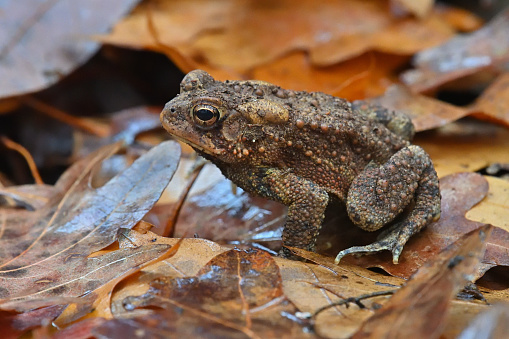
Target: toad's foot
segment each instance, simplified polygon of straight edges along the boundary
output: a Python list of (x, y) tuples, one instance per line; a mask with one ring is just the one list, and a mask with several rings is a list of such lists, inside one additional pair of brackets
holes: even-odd
[(393, 263), (397, 264), (399, 260), (399, 257), (402, 251), (403, 247), (411, 235), (405, 232), (400, 232), (403, 230), (399, 227), (399, 224), (395, 224), (388, 232), (383, 232), (386, 234), (382, 238), (375, 242), (371, 244), (363, 246), (356, 246), (340, 251), (337, 255), (335, 259), (335, 264), (338, 264), (341, 259), (346, 255), (356, 253), (375, 253), (380, 251), (387, 250), (391, 251), (393, 256)]
[[(415, 222), (411, 215), (410, 220), (397, 223), (382, 233), (380, 239), (373, 243), (365, 246), (356, 246), (340, 251), (335, 258), (335, 264), (338, 264), (342, 257), (349, 254), (358, 253), (374, 253), (385, 250), (392, 251), (393, 261), (394, 264), (398, 264), (400, 255), (405, 244), (414, 233), (422, 228), (422, 226)], [(433, 215), (432, 221), (436, 221), (439, 219), (440, 215), (439, 211)]]

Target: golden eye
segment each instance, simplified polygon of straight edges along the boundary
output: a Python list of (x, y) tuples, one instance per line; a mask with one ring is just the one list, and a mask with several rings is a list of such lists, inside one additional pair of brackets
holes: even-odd
[(220, 113), (217, 107), (211, 105), (205, 104), (198, 104), (193, 107), (191, 111), (192, 117), (196, 124), (203, 128), (210, 128), (218, 121), (220, 117)]

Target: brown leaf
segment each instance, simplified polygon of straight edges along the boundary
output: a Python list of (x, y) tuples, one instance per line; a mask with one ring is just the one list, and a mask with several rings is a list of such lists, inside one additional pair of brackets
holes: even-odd
[(417, 135), (414, 142), (425, 149), (430, 156), (437, 172), (440, 177), (459, 172), (470, 171), (478, 171), (495, 163), (509, 163), (509, 130), (492, 124), (482, 123), (478, 121), (466, 120), (449, 124), (435, 131), (425, 134)]
[(398, 56), (375, 52), (366, 53), (340, 63), (328, 66), (320, 67), (313, 66), (305, 52), (297, 51), (288, 54), (270, 63), (257, 67), (250, 73), (250, 77), (274, 83), (282, 87), (296, 90), (319, 91), (346, 98), (350, 100), (361, 99), (382, 94), (393, 83), (397, 80), (394, 74), (396, 70), (406, 64), (409, 60), (409, 56)]
[(425, 16), (432, 8), (435, 0), (391, 0), (391, 6), (396, 8), (392, 10), (402, 11), (406, 11), (411, 13), (421, 18)]
[(506, 303), (501, 303), (493, 306), (489, 309), (478, 315), (469, 325), (457, 338), (460, 339), (467, 339), (484, 337), (485, 338), (504, 338), (509, 332), (509, 305)]
[[(336, 302), (370, 293), (390, 291), (399, 287), (404, 281), (398, 278), (378, 274), (363, 268), (343, 263), (336, 265), (333, 257), (327, 257), (300, 249), (292, 248), (299, 255), (317, 263), (318, 265), (277, 258), (276, 261), (280, 267), (285, 294), (289, 300), (298, 307), (300, 311), (313, 313), (323, 307), (328, 306)], [(350, 337), (366, 319), (372, 315), (373, 309), (387, 300), (387, 295), (370, 298), (362, 301), (363, 308), (354, 303), (347, 303), (330, 308), (318, 314), (315, 318), (315, 331), (320, 335), (325, 337), (344, 338)]]
[(0, 187), (0, 195), (5, 197), (9, 197), (13, 199), (18, 204), (16, 205), (24, 207), (27, 209), (39, 209), (48, 204), (50, 198), (56, 194), (54, 186), (48, 185), (21, 185), (23, 186), (5, 187)]
[(470, 112), (473, 113), (477, 116), (503, 124), (509, 127), (509, 73), (503, 73), (483, 92), (470, 109)]
[(2, 16), (2, 32), (0, 36), (0, 72), (2, 76), (0, 83), (0, 97), (2, 98), (39, 90), (56, 82), (86, 61), (99, 48), (98, 44), (87, 39), (88, 35), (105, 33), (111, 25), (130, 10), (137, 0), (118, 0), (105, 2), (98, 0), (43, 0), (28, 5), (19, 1), (10, 1), (2, 5), (2, 13), (10, 13)]
[[(282, 296), (281, 277), (277, 266), (269, 254), (259, 250), (242, 250), (234, 249), (218, 255), (214, 258), (198, 272), (196, 277), (167, 279), (166, 277), (162, 277), (152, 282), (152, 290), (149, 294), (151, 298), (159, 296), (165, 298), (171, 298), (177, 303), (183, 303), (190, 307), (209, 311), (213, 313), (217, 311), (219, 315), (234, 319), (248, 317), (249, 309), (260, 306)], [(222, 314), (222, 309), (217, 307), (219, 303), (225, 303), (226, 308), (230, 308), (231, 314)], [(214, 298), (214, 304), (206, 301), (210, 298)], [(158, 301), (164, 303), (164, 298)]]
[[(38, 299), (54, 295), (65, 296), (79, 296), (98, 287), (107, 281), (119, 276), (133, 267), (150, 260), (164, 253), (169, 246), (161, 245), (120, 250), (98, 257), (86, 258), (91, 254), (111, 244), (117, 238), (117, 232), (120, 227), (129, 228), (135, 225), (158, 199), (176, 167), (179, 154), (178, 144), (171, 142), (165, 142), (154, 148), (139, 159), (128, 169), (111, 180), (105, 185), (94, 190), (88, 186), (90, 174), (97, 163), (117, 149), (118, 145), (105, 147), (74, 165), (62, 176), (55, 186), (57, 192), (46, 206), (33, 212), (23, 211), (19, 213), (0, 211), (3, 215), (0, 219), (5, 220), (3, 236), (0, 240), (0, 257), (1, 261), (0, 282), (0, 302)], [(113, 269), (116, 265), (118, 270)]]
[[(160, 127), (160, 123), (159, 114), (161, 110), (159, 107), (141, 106), (121, 110), (111, 114), (107, 128), (108, 132), (106, 136), (101, 137), (80, 131), (75, 131), (75, 142), (73, 158), (82, 158), (100, 147), (120, 140), (124, 141), (127, 145), (131, 145), (139, 134), (155, 129)], [(104, 118), (99, 119), (104, 123)], [(87, 119), (89, 122), (93, 119)]]
[(2, 339), (13, 339), (18, 338), (27, 330), (41, 326), (55, 318), (61, 313), (65, 306), (59, 305), (55, 305), (53, 306), (45, 307), (25, 312), (19, 314), (13, 311), (8, 311), (0, 310), (0, 328), (2, 328)]
[[(182, 316), (181, 312), (177, 309), (175, 309), (153, 311), (149, 314), (144, 314), (134, 317), (113, 319), (91, 329), (90, 334), (100, 338), (117, 339), (133, 338), (139, 333), (143, 333), (143, 336), (149, 338), (170, 338), (174, 337), (191, 338), (197, 338), (205, 336), (209, 338), (237, 338), (231, 332), (209, 326), (208, 320), (195, 321), (186, 316)], [(247, 338), (242, 333), (242, 338)]]
[[(233, 193), (231, 183), (223, 177), (215, 166), (206, 166), (193, 186), (193, 189), (183, 206), (176, 224), (174, 236), (177, 237), (197, 235), (203, 238), (223, 243), (232, 242), (246, 244), (257, 242), (276, 250), (281, 246), (281, 230), (286, 214), (286, 207), (278, 203), (261, 198), (254, 197), (238, 189), (236, 193)], [(190, 162), (183, 161), (181, 165), (175, 179), (184, 183), (186, 174), (189, 170)], [(172, 180), (172, 193), (178, 193), (175, 180)], [(169, 210), (169, 206), (163, 206), (165, 210)]]
[(410, 117), (415, 126), (417, 131), (421, 131), (436, 128), (457, 120), (465, 116), (469, 115), (503, 124), (509, 126), (509, 81), (509, 73), (504, 73), (495, 80), (481, 95), (474, 104), (467, 108), (455, 106), (436, 99), (413, 93), (407, 87), (400, 85), (392, 85), (383, 95), (376, 98), (368, 99), (371, 102), (377, 103), (387, 108), (395, 110), (405, 114)]
[(85, 339), (94, 337), (97, 328), (99, 328), (108, 321), (103, 318), (96, 317), (94, 318), (89, 318), (71, 325), (68, 327), (55, 333), (50, 337), (53, 339)]
[(489, 182), (489, 190), (487, 196), (483, 200), (468, 211), (465, 216), (467, 219), (483, 223), (488, 223), (508, 232), (509, 232), (509, 181), (499, 178), (488, 176), (483, 177)]
[(509, 266), (509, 257), (507, 254), (509, 250), (509, 182), (498, 178), (486, 176), (489, 186), (489, 191), (487, 197), (466, 213), (465, 217), (470, 220), (484, 223), (488, 223), (496, 226), (493, 231), (487, 242), (487, 248), (483, 262), (485, 270), (498, 265)]
[(399, 264), (393, 264), (387, 252), (379, 255), (357, 257), (349, 257), (347, 262), (353, 262), (365, 267), (379, 266), (392, 275), (404, 278), (409, 278), (420, 267), (443, 249), (454, 242), (462, 236), (484, 225), (483, 223), (471, 221), (465, 218), (465, 213), (486, 196), (488, 189), (488, 184), (484, 177), (475, 173), (459, 173), (440, 179), (440, 189), (442, 197), (441, 216), (440, 220), (427, 226), (423, 231), (411, 238), (406, 245), (400, 258)]
[[(385, 52), (411, 54), (419, 50), (435, 45), (448, 39), (453, 33), (452, 27), (438, 15), (433, 12), (422, 20), (411, 18), (394, 18), (384, 1), (373, 1), (357, 0), (316, 2), (309, 0), (299, 2), (297, 7), (293, 1), (285, 0), (266, 2), (235, 1), (211, 2), (200, 0), (181, 2), (152, 0), (143, 3), (127, 18), (116, 25), (112, 34), (100, 38), (108, 43), (137, 48), (147, 48), (166, 52), (160, 43), (176, 49), (184, 58), (194, 61), (186, 63), (207, 70), (216, 78), (222, 79), (217, 72), (228, 72), (231, 78), (238, 78), (246, 75), (249, 70), (275, 60), (290, 52), (301, 50), (309, 52), (313, 66), (325, 66), (344, 61), (370, 50), (381, 50)], [(155, 42), (147, 27), (147, 11), (152, 13), (154, 26), (158, 33), (159, 44)], [(191, 69), (182, 69), (185, 73)], [(169, 53), (171, 58), (175, 53)]]
[(473, 33), (463, 36), (458, 36), (443, 44), (417, 53), (414, 63), (416, 68), (406, 72), (401, 77), (403, 82), (407, 84), (414, 92), (422, 92), (459, 78), (472, 74), (487, 68), (501, 65), (509, 59), (509, 39), (507, 35), (509, 28), (509, 10), (505, 10), (484, 27)]
[(442, 332), (451, 300), (475, 275), (478, 265), (484, 254), (485, 242), (491, 231), (491, 226), (485, 226), (461, 239), (434, 259), (427, 262), (406, 285), (396, 292), (388, 302), (369, 319), (352, 338), (438, 338)]
[[(140, 275), (124, 280), (113, 295), (112, 309), (117, 319), (106, 325), (109, 337), (117, 338), (116, 334), (124, 338), (137, 329), (142, 329), (148, 333), (155, 331), (180, 333), (184, 336), (196, 336), (196, 328), (207, 329), (209, 336), (213, 333), (220, 333), (219, 337), (232, 336), (232, 331), (217, 325), (214, 320), (210, 321), (200, 316), (196, 317), (185, 310), (177, 307), (149, 314), (140, 314), (138, 310), (125, 313), (123, 301), (126, 297), (146, 293), (154, 276), (166, 276), (166, 279), (196, 276), (211, 258), (227, 249), (209, 241), (201, 239), (183, 239), (180, 249), (172, 258), (143, 269)], [(348, 298), (379, 291), (393, 290), (403, 283), (402, 279), (380, 274), (355, 266), (344, 264), (334, 265), (333, 258), (307, 252), (308, 257), (321, 265), (317, 265), (278, 258), (274, 259), (281, 273), (284, 295), (297, 309), (287, 308), (281, 304), (272, 307), (283, 307), (290, 319), (296, 311), (312, 313), (322, 307), (338, 301), (343, 301)], [(363, 321), (373, 314), (373, 307), (385, 302), (387, 297), (382, 296), (362, 301), (366, 308), (360, 309), (356, 304), (349, 304), (333, 307), (319, 314), (315, 320), (315, 332), (325, 337), (338, 337), (340, 333), (344, 338), (357, 330)], [(454, 323), (448, 322), (447, 332), (458, 334), (464, 326), (476, 313), (485, 308), (477, 304), (454, 301), (451, 313)], [(129, 242), (138, 245), (148, 243), (174, 245), (178, 240), (155, 236), (151, 231), (143, 235), (128, 229), (125, 234)], [(286, 332), (287, 337), (300, 337), (304, 335), (298, 325), (297, 332)], [(271, 325), (276, 328), (282, 325), (278, 320), (279, 316), (272, 316)], [(266, 312), (266, 308), (261, 308), (256, 314)], [(277, 337), (284, 337), (284, 333), (278, 333)], [(132, 319), (119, 319), (126, 316)], [(101, 334), (105, 329), (101, 326)], [(222, 271), (218, 268), (217, 275)]]
[(128, 310), (137, 307), (156, 306), (172, 311), (176, 307), (181, 313), (178, 321), (194, 325), (201, 324), (199, 328), (213, 334), (222, 333), (230, 337), (237, 337), (242, 334), (252, 337), (265, 337), (264, 333), (279, 336), (293, 336), (301, 331), (300, 326), (282, 316), (281, 312), (295, 312), (293, 305), (287, 303), (283, 295), (281, 277), (278, 267), (268, 253), (256, 249), (242, 250), (234, 249), (218, 255), (200, 269), (196, 276), (179, 278), (160, 277), (151, 282), (151, 286), (149, 292), (139, 297), (130, 297), (124, 300), (123, 305)]
[(475, 317), (478, 314), (488, 309), (491, 306), (477, 302), (472, 302), (455, 299), (451, 301), (450, 309), (447, 316), (446, 321), (445, 327), (442, 333), (442, 338), (457, 338), (464, 328), (468, 326)]
[(411, 118), (417, 131), (421, 131), (439, 127), (456, 120), (469, 114), (465, 109), (431, 98), (421, 95), (411, 93), (406, 87), (399, 85), (394, 85), (387, 90), (383, 96), (368, 100), (371, 102), (379, 104), (385, 107), (405, 114)]
[(442, 9), (441, 7), (436, 7), (439, 15), (451, 25), (451, 26), (460, 31), (465, 32), (473, 31), (478, 29), (484, 24), (483, 20), (479, 17), (472, 15), (472, 13), (465, 9), (459, 8), (455, 8), (452, 10), (446, 7)]

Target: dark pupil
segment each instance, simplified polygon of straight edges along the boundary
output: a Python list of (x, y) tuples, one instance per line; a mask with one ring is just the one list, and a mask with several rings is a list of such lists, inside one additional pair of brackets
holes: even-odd
[(212, 110), (208, 109), (198, 109), (195, 114), (197, 118), (203, 121), (207, 121), (213, 118), (214, 117), (214, 113)]

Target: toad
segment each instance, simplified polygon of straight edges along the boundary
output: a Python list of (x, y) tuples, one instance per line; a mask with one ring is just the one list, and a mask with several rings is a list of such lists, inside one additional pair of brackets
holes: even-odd
[[(181, 83), (179, 95), (166, 104), (160, 116), (163, 127), (176, 138), (190, 145), (201, 155), (215, 164), (227, 178), (246, 191), (284, 204), (289, 207), (282, 236), (283, 244), (314, 251), (316, 239), (324, 218), (324, 212), (328, 204), (335, 201), (344, 202), (349, 217), (355, 225), (366, 231), (375, 231), (388, 224), (387, 229), (373, 244), (345, 249), (336, 256), (336, 263), (346, 254), (377, 252), (383, 250), (391, 250), (394, 264), (398, 262), (402, 249), (410, 237), (440, 216), (440, 195), (437, 175), (429, 156), (420, 146), (412, 145), (410, 141), (414, 134), (414, 126), (407, 116), (361, 101), (351, 103), (344, 99), (321, 93), (288, 90), (263, 81), (217, 81), (205, 71), (196, 70), (187, 74)], [(279, 254), (286, 257), (292, 256), (284, 246)]]

